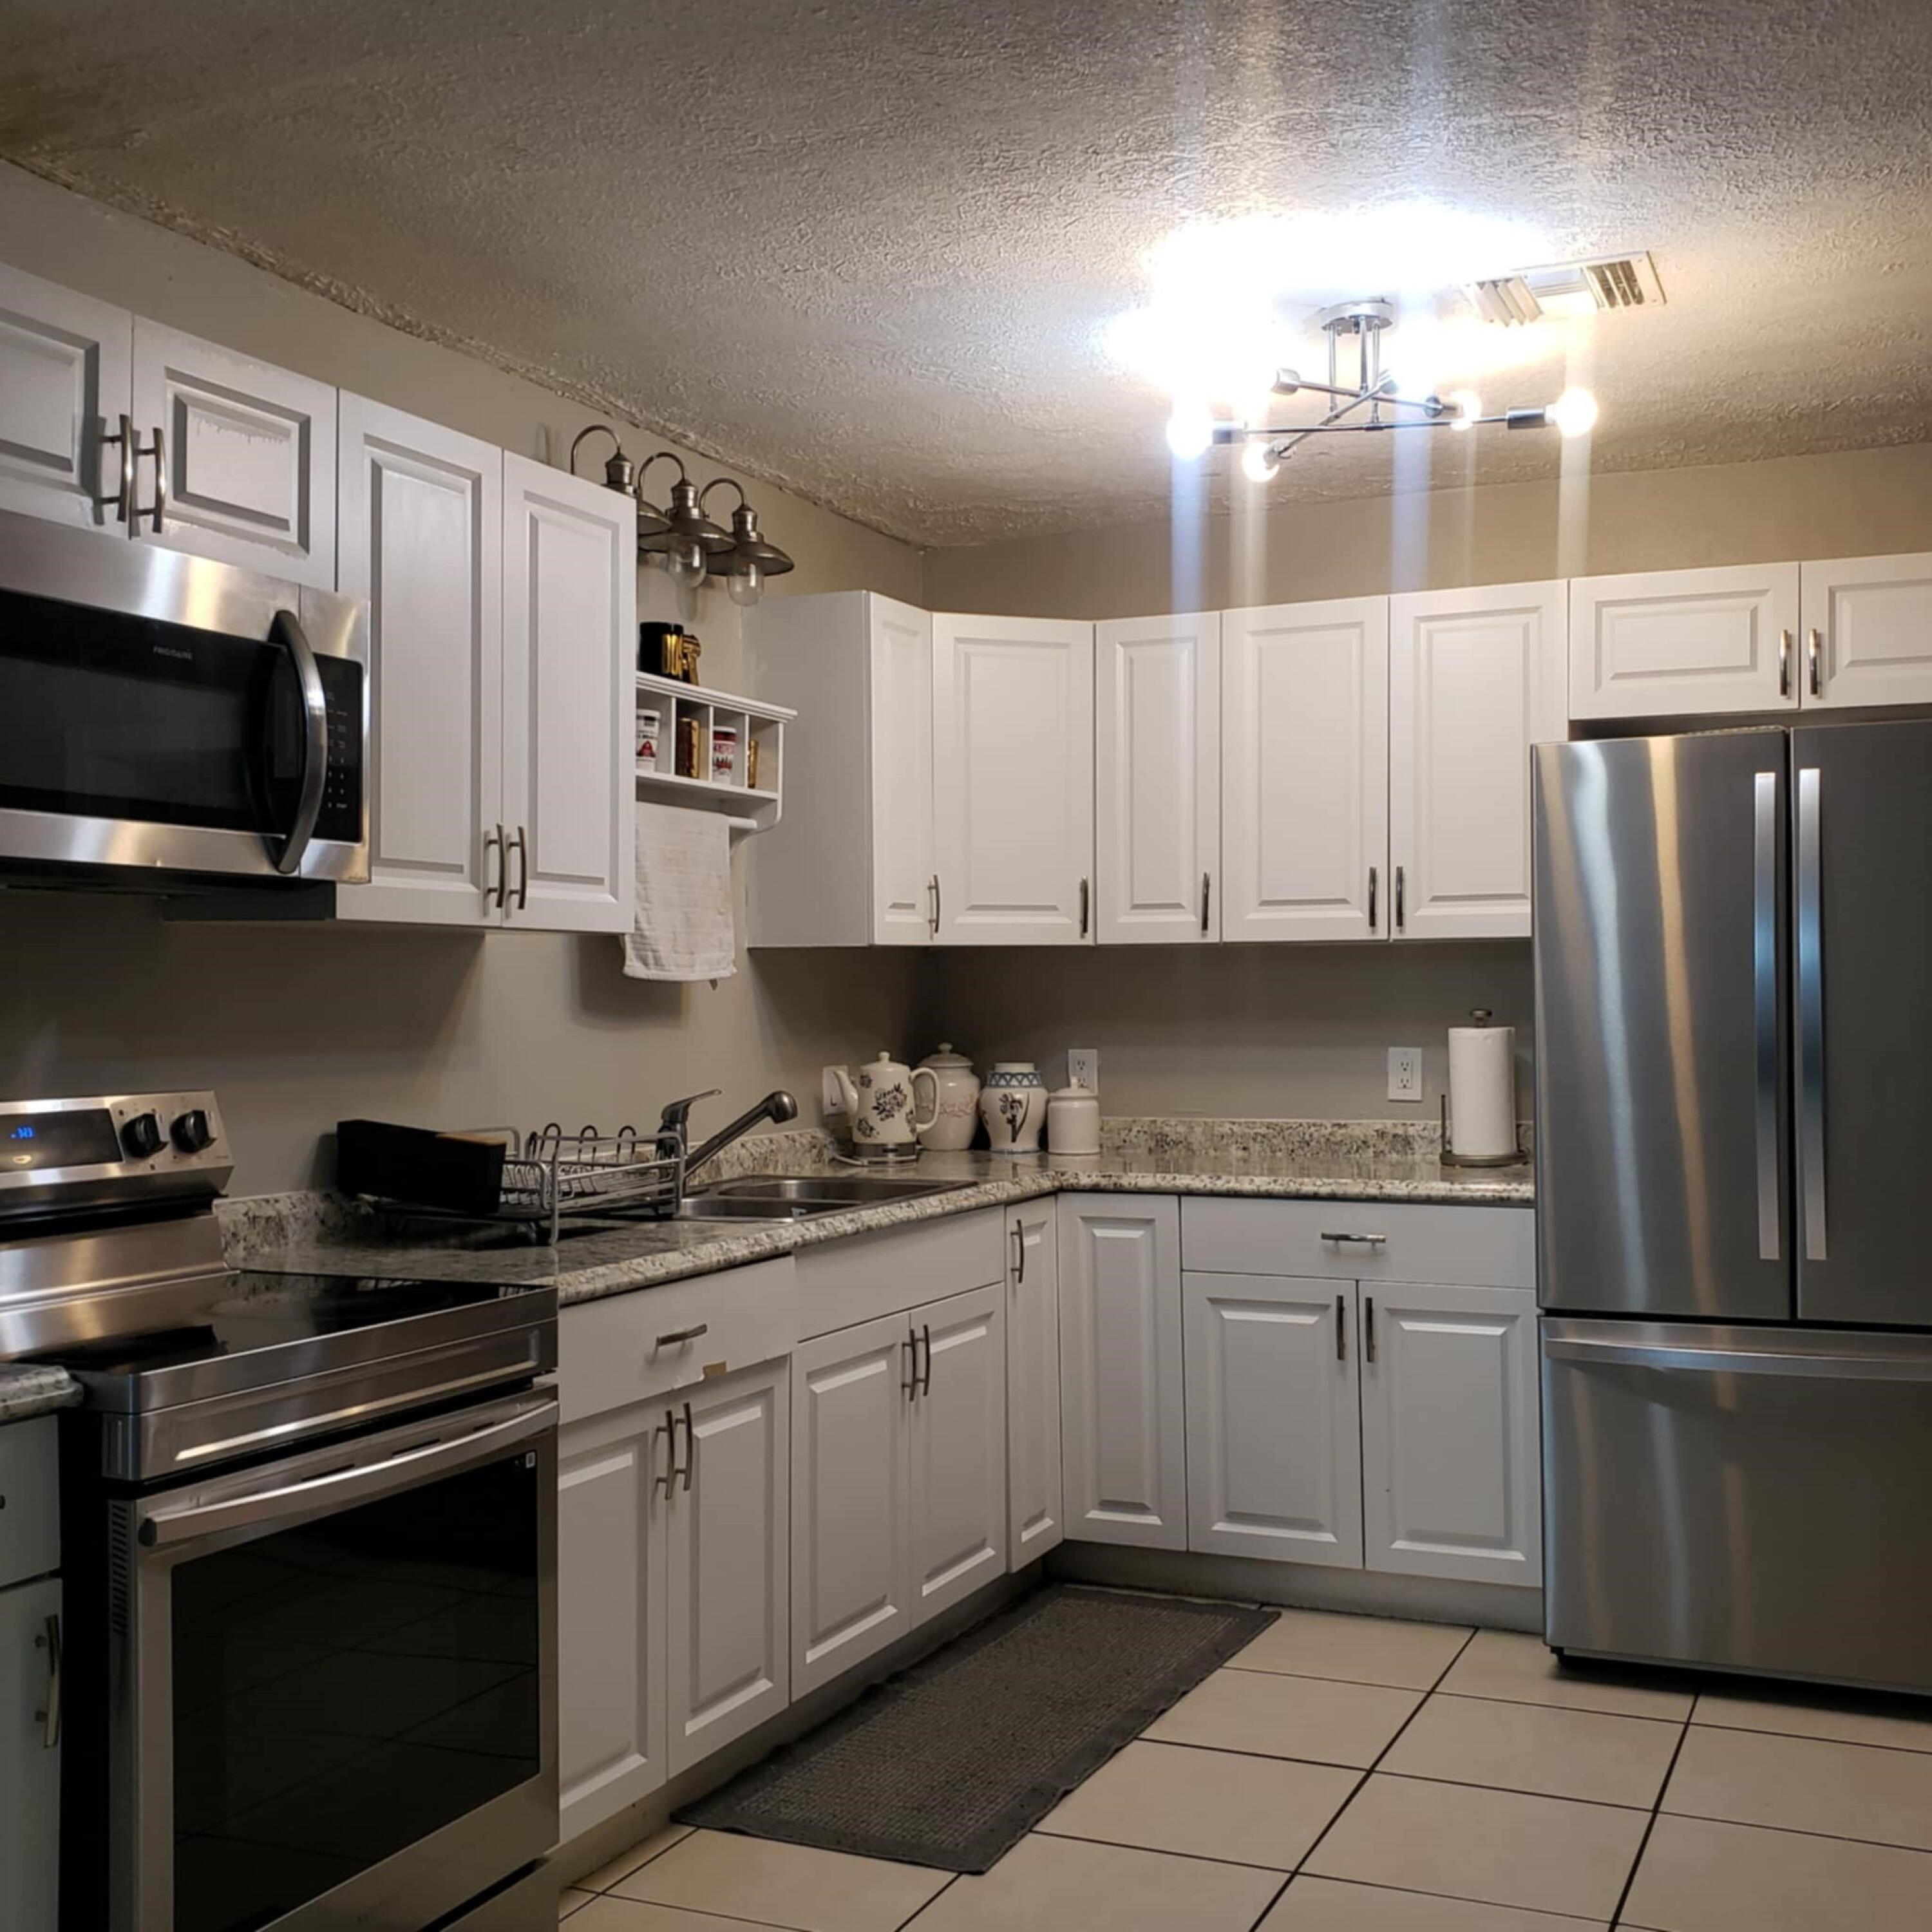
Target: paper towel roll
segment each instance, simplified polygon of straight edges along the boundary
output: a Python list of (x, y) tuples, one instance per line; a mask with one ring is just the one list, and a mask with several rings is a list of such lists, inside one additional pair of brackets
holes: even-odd
[(1449, 1029), (1450, 1151), (1462, 1158), (1495, 1159), (1512, 1154), (1518, 1145), (1514, 1111), (1514, 1028), (1480, 1025)]

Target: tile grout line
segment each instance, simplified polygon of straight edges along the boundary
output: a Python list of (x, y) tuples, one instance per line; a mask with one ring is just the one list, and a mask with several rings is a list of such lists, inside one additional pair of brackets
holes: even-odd
[(932, 1896), (924, 1901), (905, 1919), (900, 1922), (896, 1932), (905, 1932), (940, 1898), (944, 1896), (967, 1874), (954, 1871)]
[[(1649, 1844), (1666, 1796), (1691, 1728), (1690, 1716), (1687, 1714), (1675, 1749), (1659, 1787), (1638, 1846), (1609, 1922), (1612, 1932), (1622, 1924), (1624, 1910)], [(1691, 1711), (1694, 1712), (1697, 1696), (1701, 1695), (1701, 1684), (1693, 1694)]]

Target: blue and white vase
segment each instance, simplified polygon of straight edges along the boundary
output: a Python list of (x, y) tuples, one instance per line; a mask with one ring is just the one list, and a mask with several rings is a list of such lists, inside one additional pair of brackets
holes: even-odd
[(995, 1154), (1013, 1155), (1037, 1154), (1047, 1110), (1048, 1092), (1034, 1062), (998, 1062), (986, 1082), (980, 1098), (980, 1112), (988, 1131), (990, 1148)]

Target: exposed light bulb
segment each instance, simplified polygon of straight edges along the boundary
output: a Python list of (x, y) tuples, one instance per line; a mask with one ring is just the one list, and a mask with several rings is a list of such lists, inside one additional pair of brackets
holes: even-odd
[(1204, 406), (1177, 401), (1166, 427), (1166, 436), (1171, 452), (1178, 460), (1192, 463), (1202, 457), (1212, 444), (1214, 426), (1213, 418)]
[(1469, 388), (1459, 388), (1451, 392), (1442, 399), (1460, 412), (1450, 424), (1453, 432), (1468, 432), (1483, 413), (1482, 401), (1478, 393)]
[(707, 559), (702, 547), (694, 538), (681, 541), (665, 553), (667, 571), (672, 581), (682, 589), (695, 590), (704, 584), (708, 571)]
[(1598, 422), (1599, 413), (1598, 404), (1590, 391), (1578, 388), (1568, 388), (1547, 411), (1548, 421), (1558, 428), (1564, 438), (1574, 438), (1588, 434)]
[(1240, 467), (1244, 476), (1255, 483), (1266, 483), (1278, 475), (1280, 463), (1273, 444), (1264, 437), (1247, 440), (1240, 458)]
[(726, 589), (731, 602), (741, 608), (749, 608), (760, 602), (764, 587), (764, 572), (761, 566), (754, 560), (747, 560), (739, 564), (725, 578)]

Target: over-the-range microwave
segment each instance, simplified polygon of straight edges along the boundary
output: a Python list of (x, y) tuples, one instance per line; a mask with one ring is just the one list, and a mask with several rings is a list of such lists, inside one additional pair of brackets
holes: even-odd
[(85, 884), (166, 875), (351, 882), (368, 879), (368, 622), (358, 601), (141, 542), (0, 511), (0, 869)]

